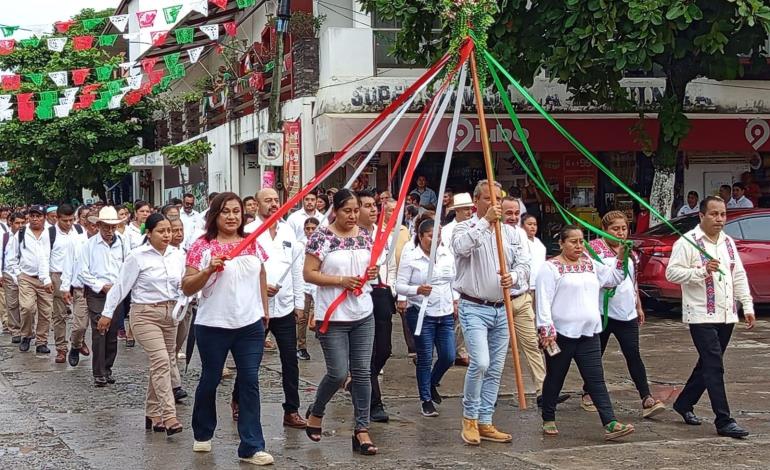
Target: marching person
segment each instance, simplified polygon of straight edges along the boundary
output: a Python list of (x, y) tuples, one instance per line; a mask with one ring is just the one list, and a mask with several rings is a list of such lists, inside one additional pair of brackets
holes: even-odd
[[(646, 369), (641, 356), (639, 346), (639, 327), (645, 323), (645, 314), (638, 293), (638, 287), (636, 283), (636, 267), (638, 260), (632, 251), (628, 264), (628, 275), (615, 289), (614, 295), (609, 299), (607, 327), (600, 334), (601, 349), (602, 357), (606, 349), (610, 335), (614, 335), (619, 344), (629, 371), (642, 401), (643, 418), (650, 418), (664, 411), (666, 405), (652, 396), (647, 379)], [(621, 240), (626, 240), (629, 232), (628, 220), (622, 211), (610, 211), (601, 219), (602, 227), (605, 232)], [(591, 241), (590, 246), (608, 267), (613, 267), (618, 263), (621, 244), (609, 239), (599, 238)], [(587, 385), (583, 386), (582, 407), (589, 411), (596, 411), (587, 392)], [(603, 290), (600, 296), (599, 313), (603, 315), (603, 299), (605, 294)]]
[[(189, 334), (190, 325), (193, 313), (197, 307), (197, 298), (189, 299), (190, 304), (184, 317), (180, 319), (176, 327), (176, 332), (175, 349), (174, 354), (170, 357), (171, 363), (171, 383), (175, 401), (178, 403), (189, 395), (182, 387), (181, 375), (179, 370), (178, 359), (187, 357), (179, 354)], [(179, 250), (186, 254), (186, 250), (184, 246), (185, 235), (184, 230), (184, 225), (180, 218), (169, 219), (171, 230), (171, 237), (170, 246)], [(184, 266), (186, 262), (185, 257), (182, 257), (183, 273), (185, 270)]]
[[(80, 356), (90, 356), (90, 350), (85, 341), (85, 336), (90, 320), (89, 312), (84, 290), (84, 285), (79, 275), (82, 267), (83, 248), (88, 240), (95, 235), (98, 230), (93, 228), (97, 225), (87, 220), (80, 227), (85, 233), (78, 237), (74, 237), (67, 246), (67, 251), (63, 259), (60, 290), (64, 303), (70, 306), (72, 314), (72, 323), (70, 337), (70, 347), (67, 359), (70, 366), (74, 367), (79, 364)], [(120, 216), (118, 211), (118, 218), (123, 220)]]
[[(368, 429), (370, 418), (371, 382), (370, 369), (375, 326), (370, 284), (361, 280), (363, 274), (370, 280), (377, 279), (378, 267), (368, 268), (373, 243), (370, 233), (359, 226), (359, 202), (355, 194), (346, 188), (335, 193), (333, 197), (334, 222), (315, 231), (308, 240), (303, 274), (304, 280), (317, 286), (315, 317), (319, 329), (329, 307), (336, 298), (347, 289), (348, 295), (332, 314), (325, 333), (316, 332), (323, 350), (327, 370), (317, 389), (315, 400), (308, 409), (306, 433), (311, 440), (318, 442), (322, 437), (322, 421), (328, 403), (345, 382), (350, 371), (352, 379), (350, 386), (354, 411), (354, 433), (352, 437), (352, 451), (367, 455), (375, 455), (379, 450), (372, 442)], [(360, 288), (361, 295), (353, 294)]]
[(561, 251), (558, 256), (547, 261), (541, 269), (537, 279), (537, 325), (541, 345), (546, 352), (546, 375), (543, 385), (543, 402), (542, 407), (543, 433), (547, 436), (555, 436), (559, 433), (555, 420), (557, 401), (572, 361), (576, 362), (583, 381), (598, 410), (605, 433), (605, 440), (614, 440), (634, 432), (633, 425), (620, 423), (616, 419), (604, 378), (601, 356), (600, 333), (602, 329), (602, 318), (598, 315), (600, 289), (618, 286), (624, 279), (622, 261), (626, 245), (620, 245), (615, 266), (608, 266), (584, 256), (583, 233), (577, 226), (567, 225), (560, 232), (559, 240)]
[(130, 291), (133, 328), (136, 339), (148, 355), (149, 363), (149, 378), (145, 407), (145, 428), (160, 432), (165, 431), (169, 437), (184, 430), (177, 417), (171, 382), (171, 359), (175, 354), (176, 327), (172, 312), (180, 293), (180, 286), (184, 267), (182, 251), (169, 246), (172, 235), (171, 226), (167, 218), (157, 213), (149, 216), (145, 223), (147, 242), (130, 252), (121, 267), (119, 276), (112, 288), (108, 291), (101, 316), (97, 324), (98, 333), (105, 334), (110, 329), (113, 315)]
[(286, 221), (290, 228), (294, 231), (296, 239), (300, 239), (303, 235), (304, 231), (304, 224), (305, 220), (311, 217), (318, 219), (320, 222), (323, 218), (324, 214), (317, 210), (317, 198), (316, 194), (311, 192), (304, 196), (302, 208), (296, 211), (289, 216)]
[(50, 258), (50, 246), (48, 240), (44, 237), (45, 209), (41, 206), (32, 206), (28, 212), (29, 220), (29, 225), (21, 228), (13, 239), (13, 248), (11, 262), (18, 264), (18, 281), (22, 339), (19, 347), (20, 351), (25, 352), (29, 350), (33, 332), (33, 326), (37, 319), (37, 325), (35, 329), (36, 354), (50, 354), (50, 350), (47, 346), (52, 310), (53, 296), (53, 287), (50, 276), (49, 264)]
[(687, 197), (686, 203), (680, 208), (677, 214), (677, 217), (681, 217), (686, 215), (693, 214), (699, 212), (699, 194), (695, 191), (689, 191)]
[(533, 302), (535, 298), (537, 274), (546, 260), (547, 250), (545, 246), (537, 236), (538, 228), (538, 218), (533, 214), (529, 212), (521, 216), (521, 224), (527, 236), (531, 260), (530, 265), (530, 276), (531, 282), (530, 289), (530, 293), (533, 297)]
[(180, 212), (180, 218), (184, 226), (185, 239), (184, 248), (188, 249), (190, 245), (194, 240), (193, 236), (197, 231), (197, 226), (201, 217), (200, 213), (194, 209), (195, 203), (195, 196), (191, 193), (186, 193), (183, 197), (183, 206)]
[[(302, 253), (293, 231), (285, 222), (279, 220), (257, 238), (259, 243), (265, 250), (268, 258), (264, 265), (267, 273), (267, 287), (270, 322), (267, 330), (273, 333), (280, 355), (282, 382), (285, 400), (283, 404), (284, 414), (282, 425), (297, 429), (304, 429), (308, 423), (298, 413), (300, 404), (299, 393), (299, 370), (297, 352), (296, 318), (301, 315), (305, 307), (304, 282), (302, 278), (302, 264), (299, 259)], [(278, 210), (280, 203), (279, 195), (273, 188), (266, 188), (259, 191), (256, 196), (257, 206), (257, 220), (245, 227), (246, 234), (253, 232)], [(237, 406), (239, 382), (237, 376), (232, 400)]]
[(181, 284), (184, 294), (189, 297), (201, 291), (194, 327), (202, 369), (195, 395), (192, 420), (194, 439), (193, 452), (210, 452), (217, 423), (216, 396), (228, 352), (232, 353), (236, 366), (239, 385), (238, 402), (241, 406), (237, 423), (240, 440), (238, 455), (241, 461), (257, 465), (270, 465), (275, 460), (265, 449), (261, 420), (259, 369), (263, 354), (265, 330), (269, 317), (266, 272), (264, 266), (266, 254), (257, 241), (251, 243), (236, 257), (229, 259), (229, 254), (245, 239), (242, 201), (234, 192), (223, 192), (214, 197), (208, 209), (204, 235), (193, 242), (187, 254), (186, 272)]
[(151, 208), (150, 204), (144, 201), (137, 201), (134, 206), (134, 218), (127, 226), (128, 236), (132, 250), (144, 243), (144, 225), (151, 212)]
[(105, 206), (98, 212), (98, 216), (89, 215), (89, 222), (97, 225), (98, 234), (90, 238), (82, 248), (78, 277), (84, 286), (84, 292), (91, 322), (92, 336), (92, 368), (95, 387), (102, 387), (116, 383), (111, 371), (117, 355), (117, 343), (119, 318), (124, 314), (120, 310), (114, 313), (108, 329), (104, 331), (98, 330), (98, 323), (101, 318), (107, 295), (118, 280), (122, 266), (131, 250), (130, 241), (125, 237), (116, 233), (116, 226), (122, 222), (113, 206)]
[[(673, 405), (674, 410), (679, 413), (687, 424), (698, 425), (702, 422), (693, 412), (694, 405), (698, 403), (704, 391), (708, 391), (709, 399), (716, 418), (714, 422), (718, 435), (736, 438), (746, 437), (750, 433), (738, 425), (731, 416), (724, 383), (724, 355), (738, 319), (737, 302), (741, 304), (748, 330), (755, 326), (754, 308), (746, 272), (733, 239), (723, 232), (727, 217), (725, 201), (721, 198), (710, 196), (700, 202), (700, 224), (677, 241), (674, 245), (665, 276), (669, 282), (681, 285), (683, 320), (689, 327), (693, 342), (699, 354), (699, 359), (684, 388)], [(686, 237), (702, 249), (702, 253), (684, 239)]]
[[(300, 314), (298, 311), (297, 322), (297, 357), (301, 360), (310, 360), (311, 358), (307, 350), (306, 342), (308, 326), (310, 319), (314, 317), (314, 300), (316, 292), (316, 286), (303, 280), (304, 290), (304, 309)], [(305, 220), (304, 227), (304, 235), (302, 239), (298, 241), (304, 253), (310, 235), (316, 230), (319, 225), (319, 220), (312, 217)], [(305, 257), (302, 255), (299, 261), (304, 269), (304, 263)]]
[[(481, 180), (475, 187), (473, 195), (477, 213), (470, 219), (457, 225), (452, 236), (452, 247), (456, 261), (457, 277), (454, 287), (460, 294), (459, 315), (470, 360), (464, 383), (462, 440), (471, 445), (479, 445), (482, 439), (497, 442), (512, 442), (512, 435), (497, 430), (492, 420), (508, 346), (509, 333), (503, 295), (510, 296), (509, 289), (527, 290), (529, 283), (529, 256), (518, 233), (512, 227), (501, 224), (506, 264), (509, 271), (505, 276), (501, 276), (493, 225), (503, 216), (500, 201), (502, 194), (501, 186), (496, 181), (493, 189), (487, 180)], [(497, 193), (497, 205), (491, 205), (491, 190)]]
[(58, 207), (56, 206), (50, 206), (46, 208), (45, 221), (44, 225), (46, 230), (55, 225), (57, 221), (58, 215), (58, 211), (57, 213)]
[(13, 239), (25, 223), (25, 218), (23, 214), (19, 212), (15, 212), (8, 218), (9, 228), (9, 232), (5, 232), (2, 236), (3, 243), (2, 264), (2, 285), (5, 295), (5, 303), (7, 310), (8, 320), (8, 326), (11, 333), (11, 344), (20, 344), (22, 339), (21, 326), (21, 319), (19, 307), (19, 297), (18, 282), (19, 268), (18, 264), (11, 261), (15, 255), (16, 251)]
[[(426, 219), (418, 226), (414, 249), (405, 252), (399, 265), (396, 286), (397, 294), (406, 296), (409, 306), (406, 312), (406, 317), (411, 331), (415, 331), (421, 306), (426, 295), (428, 300), (420, 335), (415, 336), (417, 359), (416, 373), (422, 414), (426, 417), (439, 416), (434, 404), (441, 404), (442, 398), (437, 388), (446, 371), (453, 365), (455, 353), (454, 340), (454, 324), (459, 296), (450, 287), (456, 276), (454, 255), (439, 241), (436, 250), (436, 259), (431, 279), (427, 277), (429, 267), (434, 223), (433, 219)], [(435, 346), (438, 360), (433, 365), (433, 350)]]
[(62, 363), (66, 361), (68, 351), (67, 332), (67, 322), (70, 314), (64, 294), (61, 289), (62, 281), (62, 274), (68, 265), (67, 257), (71, 252), (68, 245), (75, 243), (75, 238), (86, 239), (82, 228), (73, 227), (75, 210), (70, 204), (65, 203), (56, 208), (57, 220), (55, 224), (49, 227), (45, 235), (50, 247), (50, 276), (54, 287), (53, 298), (52, 320), (57, 354), (55, 363)]

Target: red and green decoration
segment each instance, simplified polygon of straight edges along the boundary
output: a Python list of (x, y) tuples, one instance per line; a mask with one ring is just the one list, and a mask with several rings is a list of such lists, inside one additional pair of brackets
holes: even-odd
[[(497, 1), (492, 0), (442, 0), (442, 19), (446, 25), (450, 26), (449, 54), (454, 58), (472, 31), (476, 31), (476, 45), (486, 49), (488, 36), (487, 31), (494, 23), (494, 16), (498, 11)], [(486, 71), (482, 67), (479, 71), (481, 82), (485, 84)], [(450, 59), (450, 66), (454, 65), (456, 59)]]

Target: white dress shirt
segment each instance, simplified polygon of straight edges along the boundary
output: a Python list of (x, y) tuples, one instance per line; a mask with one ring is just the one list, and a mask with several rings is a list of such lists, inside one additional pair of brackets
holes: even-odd
[(122, 235), (128, 238), (130, 245), (130, 249), (132, 250), (142, 245), (145, 239), (145, 235), (141, 234), (141, 228), (137, 226), (132, 222), (126, 225), (125, 233)]
[(142, 305), (155, 304), (177, 300), (181, 293), (181, 282), (185, 269), (185, 260), (183, 250), (168, 246), (162, 254), (148, 243), (132, 251), (126, 258), (123, 264), (117, 281), (109, 291), (107, 295), (102, 316), (112, 318), (114, 311), (127, 295), (131, 292), (131, 303)]
[(286, 222), (295, 233), (295, 238), (300, 239), (304, 234), (304, 223), (308, 218), (313, 217), (320, 221), (323, 219), (324, 214), (316, 209), (314, 213), (308, 215), (303, 206), (302, 208), (293, 213), (288, 217)]
[(727, 203), (727, 209), (742, 208), (753, 208), (754, 204), (744, 195), (740, 199), (736, 200), (732, 197)]
[(694, 207), (690, 207), (689, 205), (685, 204), (678, 210), (677, 217), (679, 217), (699, 212), (699, 206), (697, 205)]
[(3, 234), (3, 238), (7, 235), (9, 237), (3, 252), (3, 263), (2, 267), (3, 273), (10, 275), (14, 282), (18, 283), (19, 266), (18, 265), (16, 246), (12, 240), (17, 237), (15, 234), (8, 232), (7, 234)]
[(534, 291), (536, 288), (537, 276), (544, 263), (546, 262), (547, 250), (544, 244), (536, 237), (529, 239), (527, 235), (526, 241), (528, 242), (531, 256), (530, 267), (530, 289)]
[(428, 297), (428, 302), (425, 315), (433, 317), (438, 317), (453, 314), (453, 301), (459, 298), (459, 294), (453, 291), (451, 285), (456, 276), (455, 263), (454, 257), (446, 246), (438, 245), (436, 253), (436, 261), (430, 282), (428, 282), (427, 275), (430, 262), (429, 256), (419, 247), (403, 252), (399, 265), (396, 286), (397, 293), (406, 297), (408, 305), (420, 308), (425, 296), (416, 293), (420, 285), (429, 284), (432, 288), (431, 293)]
[(112, 244), (108, 245), (99, 233), (89, 239), (82, 249), (80, 264), (81, 268), (78, 275), (81, 282), (95, 292), (101, 292), (105, 284), (112, 284), (113, 286), (117, 283), (121, 268), (131, 249), (127, 238), (115, 232)]
[[(281, 318), (293, 313), (295, 309), (304, 309), (304, 283), (302, 271), (304, 258), (303, 251), (304, 246), (297, 241), (293, 231), (288, 224), (282, 221), (278, 221), (275, 239), (271, 236), (270, 230), (266, 230), (257, 238), (258, 242), (267, 253), (268, 259), (264, 264), (267, 276), (267, 284), (280, 288), (276, 295), (269, 299), (270, 318)], [(244, 230), (247, 234), (255, 231), (264, 223), (259, 214), (255, 221), (247, 225)]]
[[(51, 248), (49, 268), (51, 273), (63, 273), (65, 268), (71, 264), (67, 258), (69, 255), (69, 245), (79, 239), (83, 241), (87, 240), (87, 235), (84, 233), (78, 233), (73, 225), (67, 233), (63, 232), (57, 223), (54, 227), (56, 234), (53, 245)], [(44, 237), (50, 246), (50, 229), (45, 231)]]
[(514, 225), (513, 227), (517, 233), (522, 247), (522, 251), (526, 253), (529, 259), (529, 277), (525, 286), (520, 286), (510, 289), (510, 294), (513, 296), (518, 296), (527, 292), (532, 288), (533, 281), (532, 272), (532, 256), (531, 245), (526, 232), (520, 225)]
[(453, 231), (458, 224), (458, 222), (455, 218), (453, 221), (449, 223), (442, 227), (441, 232), (441, 241), (451, 252), (452, 248), (451, 244)]
[(182, 246), (187, 250), (194, 239), (193, 236), (197, 231), (198, 221), (201, 215), (198, 211), (192, 210), (189, 214), (182, 209), (180, 212), (180, 220), (182, 221), (184, 229), (184, 240)]
[(720, 231), (716, 245), (705, 235), (699, 225), (684, 235), (706, 251), (711, 257), (720, 261), (720, 270), (711, 274), (707, 274), (706, 267), (707, 261), (694, 246), (681, 238), (675, 242), (666, 271), (666, 277), (669, 282), (682, 285), (682, 310), (684, 323), (738, 323), (737, 301), (741, 303), (746, 314), (754, 314), (754, 308), (747, 276), (736, 246), (731, 237)]
[[(65, 255), (62, 270), (60, 291), (63, 293), (69, 293), (71, 288), (83, 289), (84, 285), (79, 276), (82, 266), (83, 249), (89, 239), (84, 231), (83, 236), (79, 236), (72, 239), (72, 243), (67, 244), (67, 251)], [(96, 237), (101, 237), (97, 233)]]
[(51, 284), (49, 267), (50, 251), (50, 247), (48, 239), (44, 236), (45, 230), (41, 233), (39, 238), (36, 237), (28, 225), (24, 228), (23, 243), (20, 244), (20, 236), (18, 231), (7, 244), (12, 247), (12, 251), (7, 253), (11, 256), (6, 258), (6, 266), (11, 265), (11, 270), (17, 270), (17, 274), (25, 274), (39, 279), (43, 285), (47, 285)]

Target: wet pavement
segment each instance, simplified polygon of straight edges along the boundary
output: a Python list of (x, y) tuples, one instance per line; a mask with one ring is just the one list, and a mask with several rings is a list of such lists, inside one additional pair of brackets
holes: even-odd
[[(717, 437), (712, 422), (713, 418), (706, 395), (695, 411), (707, 421), (700, 427), (686, 426), (672, 410), (650, 420), (641, 420), (640, 403), (616, 343), (611, 340), (605, 359), (605, 373), (619, 420), (635, 423), (637, 432), (621, 443), (604, 443), (598, 416), (581, 410), (577, 393), (581, 384), (574, 365), (564, 388), (574, 397), (559, 407), (557, 417), (561, 434), (555, 438), (544, 438), (525, 361), (523, 365), (529, 409), (518, 410), (511, 357), (507, 361), (495, 423), (515, 436), (512, 444), (483, 443), (479, 448), (464, 446), (460, 439), (462, 381), (465, 369), (452, 367), (439, 388), (444, 398), (438, 418), (425, 418), (420, 415), (413, 366), (406, 353), (397, 318), (393, 330), (394, 353), (381, 378), (390, 424), (372, 424), (371, 435), (381, 451), (377, 457), (362, 457), (351, 453), (352, 408), (348, 394), (338, 393), (328, 408), (322, 443), (312, 443), (302, 431), (282, 427), (280, 364), (277, 353), (266, 352), (261, 375), (263, 428), (269, 452), (275, 457), (275, 468), (306, 469), (330, 468), (409, 469), (505, 468), (510, 469), (651, 469), (699, 468), (770, 469), (770, 323), (761, 317), (756, 330), (749, 332), (741, 325), (737, 327), (726, 358), (726, 380), (733, 415), (753, 436), (741, 441)], [(100, 469), (104, 468), (221, 469), (249, 468), (236, 460), (237, 430), (230, 417), (229, 398), (233, 380), (224, 380), (219, 390), (219, 423), (211, 454), (193, 454), (190, 428), (192, 397), (178, 407), (178, 415), (186, 430), (168, 439), (165, 434), (145, 432), (143, 405), (146, 383), (146, 357), (141, 347), (127, 348), (121, 343), (115, 370), (117, 384), (101, 389), (93, 388), (89, 358), (83, 358), (77, 368), (54, 363), (53, 357), (19, 352), (8, 336), (0, 337), (0, 469)], [(686, 328), (674, 318), (652, 317), (642, 329), (641, 342), (653, 393), (668, 405), (673, 402), (697, 358)], [(301, 361), (301, 399), (304, 412), (325, 369), (317, 340), (310, 338), (312, 361)], [(183, 380), (191, 397), (200, 371), (196, 356)]]

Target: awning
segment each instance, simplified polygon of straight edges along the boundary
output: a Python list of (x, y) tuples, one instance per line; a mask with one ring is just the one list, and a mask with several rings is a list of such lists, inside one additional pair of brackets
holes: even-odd
[[(751, 153), (761, 151), (770, 151), (770, 115), (766, 114), (688, 114), (692, 128), (679, 147), (684, 151)], [(639, 126), (640, 120), (637, 114), (573, 114), (553, 114), (556, 120), (592, 152), (631, 151), (644, 150), (638, 135), (632, 128)], [(327, 113), (314, 118), (316, 146), (316, 155), (338, 151), (378, 115), (372, 113), (350, 114)], [(520, 114), (520, 118), (532, 149), (537, 152), (574, 152), (574, 147), (564, 138), (540, 115)], [(508, 151), (506, 137), (516, 144), (518, 139), (513, 126), (507, 115), (487, 115), (487, 122), (493, 151)], [(477, 119), (475, 114), (463, 114), (458, 129), (455, 150), (459, 152), (482, 152)], [(399, 152), (418, 114), (407, 113), (379, 149), (385, 152)], [(428, 148), (427, 152), (446, 152), (450, 117), (445, 116)], [(654, 150), (658, 137), (657, 114), (648, 114), (641, 124)], [(502, 125), (498, 129), (497, 117)]]

